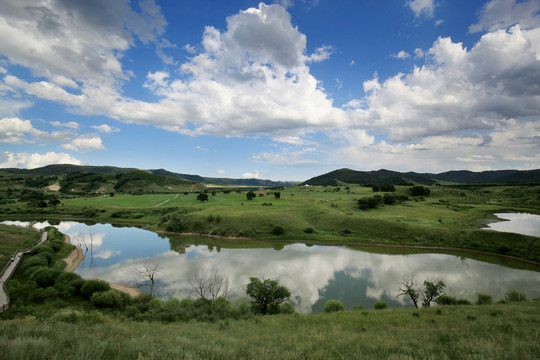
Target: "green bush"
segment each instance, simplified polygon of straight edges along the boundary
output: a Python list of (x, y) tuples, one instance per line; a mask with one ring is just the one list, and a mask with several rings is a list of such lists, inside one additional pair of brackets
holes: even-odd
[(285, 303), (281, 304), (281, 308), (280, 313), (283, 314), (293, 314), (295, 313), (295, 309), (293, 304), (289, 302), (283, 302)]
[(478, 293), (477, 296), (477, 300), (476, 304), (481, 305), (485, 305), (490, 304), (492, 303), (492, 299), (491, 295), (482, 293)]
[(56, 280), (62, 272), (62, 271), (54, 269), (48, 269), (42, 272), (41, 272), (35, 277), (35, 281), (38, 286), (42, 288), (46, 288), (54, 285)]
[(527, 300), (525, 294), (522, 293), (515, 290), (511, 290), (506, 293), (505, 300), (509, 302), (519, 302)]
[(97, 307), (116, 308), (121, 308), (125, 306), (130, 304), (131, 300), (128, 294), (112, 289), (106, 291), (100, 292), (95, 292), (91, 297), (91, 303)]
[(271, 231), (271, 234), (274, 235), (280, 235), (284, 234), (284, 228), (282, 226), (278, 225), (274, 225)]
[(82, 296), (89, 300), (91, 299), (94, 293), (100, 292), (104, 292), (110, 290), (110, 286), (107, 282), (100, 280), (85, 280), (80, 289), (80, 292)]
[(457, 301), (458, 300), (454, 297), (452, 297), (447, 295), (443, 295), (438, 298), (437, 297), (436, 303), (439, 305), (443, 306), (452, 305), (456, 305)]
[(379, 310), (385, 309), (387, 308), (387, 304), (383, 301), (377, 301), (374, 306), (374, 309)]
[(340, 301), (332, 299), (331, 299), (326, 302), (326, 303), (323, 310), (326, 313), (342, 311), (346, 310), (345, 309), (343, 303)]
[(303, 230), (305, 234), (306, 233), (311, 234), (315, 232), (315, 231), (312, 227), (308, 227)]
[(27, 270), (30, 268), (38, 266), (39, 267), (44, 267), (48, 266), (48, 262), (46, 258), (42, 256), (36, 255), (37, 256), (33, 256), (28, 259), (24, 259), (20, 269), (22, 272), (26, 274)]
[(35, 255), (45, 252), (51, 253), (49, 254), (53, 255), (54, 253), (54, 252), (52, 248), (46, 245), (42, 245), (44, 244), (40, 245), (39, 245), (31, 249), (30, 254), (31, 256)]

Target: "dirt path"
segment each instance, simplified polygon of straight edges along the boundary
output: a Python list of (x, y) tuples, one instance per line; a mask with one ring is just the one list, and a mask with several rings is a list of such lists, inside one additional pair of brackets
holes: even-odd
[[(62, 259), (67, 263), (64, 271), (69, 272), (73, 272), (81, 263), (85, 258), (82, 249), (76, 247), (66, 258)], [(127, 284), (119, 283), (108, 282), (111, 288), (121, 291), (133, 297), (140, 295), (143, 292), (139, 289), (131, 286)], [(65, 235), (65, 243), (71, 244), (69, 236)]]

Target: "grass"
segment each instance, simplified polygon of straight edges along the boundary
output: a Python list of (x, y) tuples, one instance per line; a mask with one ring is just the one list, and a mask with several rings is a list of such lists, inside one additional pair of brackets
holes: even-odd
[(14, 253), (18, 250), (27, 248), (33, 245), (39, 241), (40, 236), (39, 232), (18, 227), (10, 226), (0, 225), (0, 233), (2, 238), (0, 242), (0, 266), (2, 269), (4, 265)]
[(4, 359), (220, 359), (401, 359), (538, 359), (540, 354), (540, 302), (525, 302), (479, 306), (456, 306), (420, 309), (389, 309), (373, 311), (352, 311), (323, 314), (256, 317), (249, 320), (230, 320), (214, 323), (198, 322), (168, 324), (124, 321), (105, 316), (89, 316), (79, 322), (39, 321), (32, 318), (0, 321), (0, 344)]

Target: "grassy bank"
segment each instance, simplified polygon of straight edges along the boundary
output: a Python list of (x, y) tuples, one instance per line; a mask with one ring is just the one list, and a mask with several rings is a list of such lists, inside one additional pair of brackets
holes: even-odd
[(38, 242), (41, 234), (38, 232), (11, 226), (0, 225), (0, 234), (2, 238), (0, 242), (0, 271), (4, 265), (14, 253), (17, 250), (28, 248)]
[(70, 322), (50, 320), (21, 319), (0, 321), (0, 343), (3, 359), (253, 359), (495, 359), (538, 359), (540, 355), (540, 302), (525, 302), (479, 306), (454, 306), (441, 308), (376, 310), (307, 315), (257, 317), (247, 320), (233, 320), (214, 323), (139, 323), (95, 315)]

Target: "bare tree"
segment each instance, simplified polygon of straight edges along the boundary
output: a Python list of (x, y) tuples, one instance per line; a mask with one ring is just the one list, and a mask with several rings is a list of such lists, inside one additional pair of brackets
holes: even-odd
[(135, 270), (140, 278), (141, 278), (145, 281), (149, 281), (150, 283), (137, 284), (138, 287), (150, 286), (150, 293), (153, 297), (153, 292), (155, 283), (155, 279), (156, 275), (160, 272), (161, 268), (160, 264), (150, 264), (144, 263), (141, 268), (135, 268)]
[(418, 300), (421, 293), (421, 289), (419, 288), (415, 279), (414, 275), (411, 275), (411, 276), (410, 280), (404, 277), (402, 281), (401, 286), (398, 291), (400, 291), (397, 296), (409, 296), (416, 308), (418, 308)]
[(228, 278), (220, 274), (215, 270), (212, 272), (199, 272), (187, 281), (191, 285), (196, 296), (203, 299), (208, 300), (214, 300), (220, 296), (227, 297), (229, 292), (229, 288), (230, 282)]

